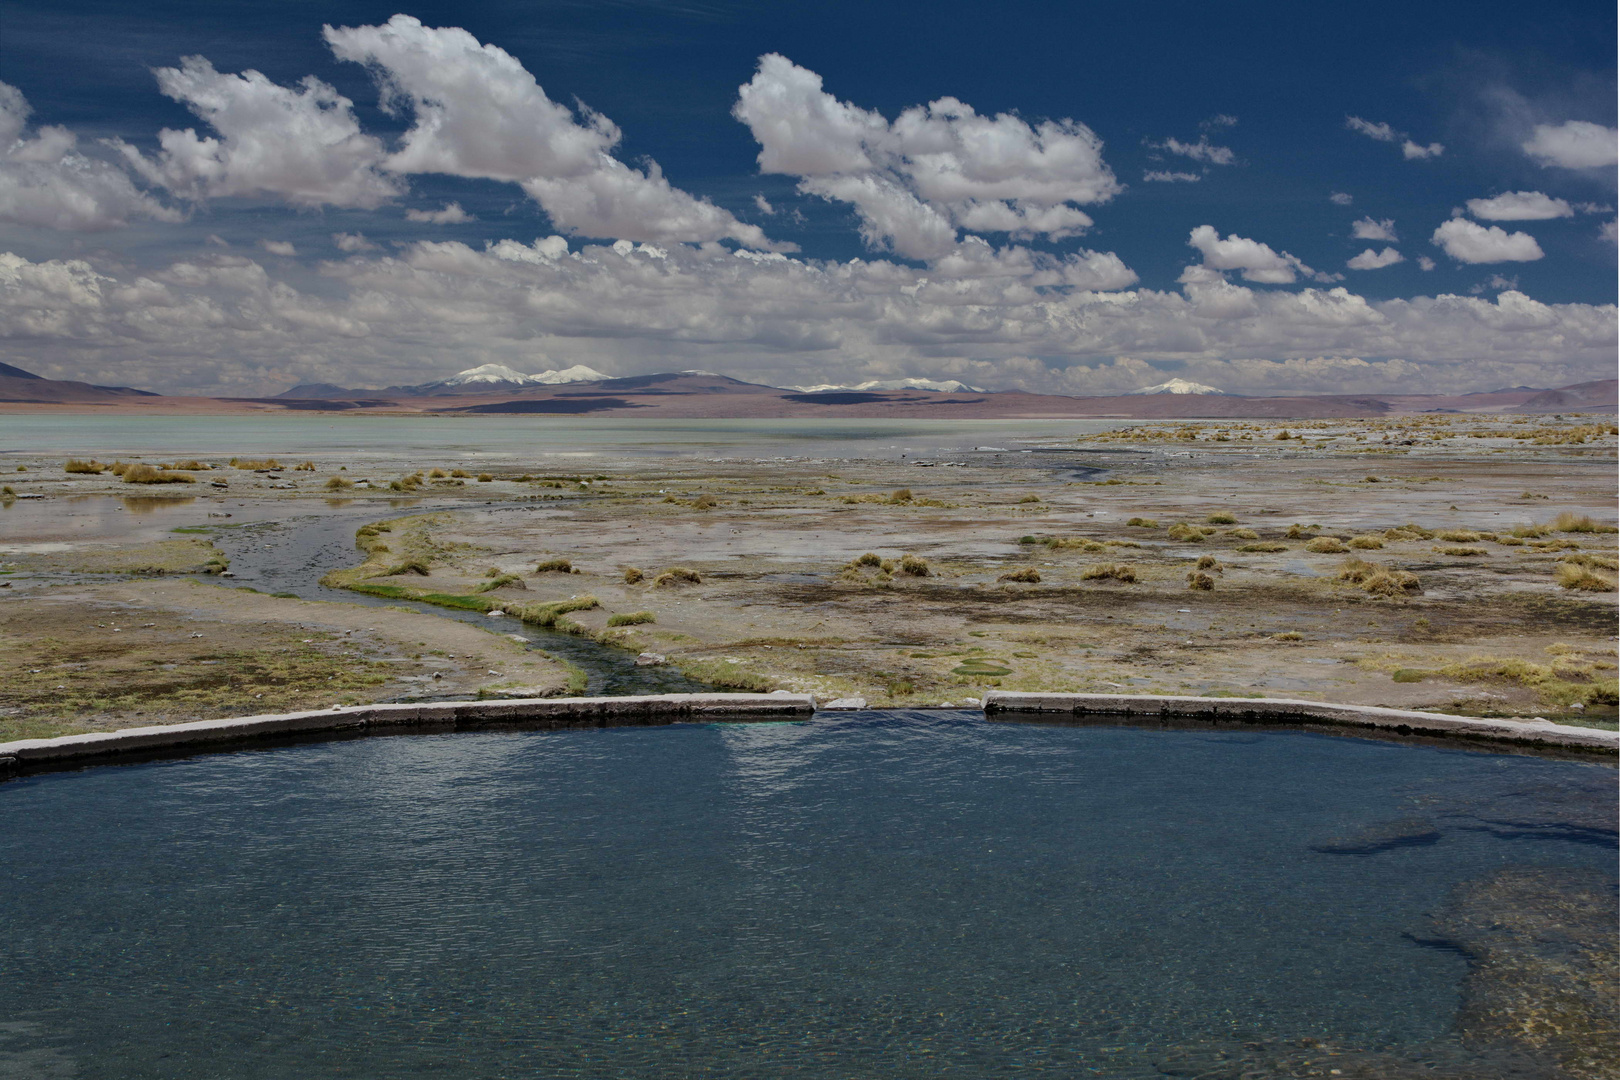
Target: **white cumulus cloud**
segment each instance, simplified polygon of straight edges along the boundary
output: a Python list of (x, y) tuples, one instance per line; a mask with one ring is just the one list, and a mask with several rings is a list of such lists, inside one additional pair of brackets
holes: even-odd
[(1375, 123), (1350, 114), (1346, 119), (1346, 127), (1379, 142), (1400, 143), (1404, 159), (1419, 160), (1441, 156), (1444, 152), (1444, 146), (1436, 141), (1425, 145), (1417, 143), (1385, 122)]
[(1521, 149), (1542, 166), (1578, 169), (1613, 167), (1617, 160), (1617, 133), (1615, 129), (1591, 122), (1571, 120), (1559, 125), (1538, 124), (1534, 127), (1532, 136), (1521, 144)]
[(1379, 141), (1390, 142), (1396, 141), (1399, 136), (1388, 123), (1374, 123), (1353, 115), (1346, 117), (1346, 126), (1352, 130)]
[(1394, 242), (1399, 240), (1395, 231), (1393, 219), (1375, 220), (1368, 216), (1353, 223), (1352, 228), (1352, 236), (1357, 239), (1373, 240)]
[(377, 246), (360, 233), (333, 233), (332, 239), (335, 246), (341, 251), (348, 253), (352, 253), (375, 250)]
[(862, 233), (873, 247), (920, 259), (938, 258), (949, 251), (958, 229), (1060, 239), (1082, 234), (1093, 221), (1079, 206), (1106, 202), (1123, 189), (1101, 156), (1102, 142), (1090, 128), (1074, 120), (1047, 120), (1032, 124), (1012, 114), (984, 116), (956, 98), (946, 97), (904, 110), (892, 123), (878, 112), (836, 99), (824, 89), (822, 77), (777, 54), (766, 54), (751, 81), (741, 87), (732, 115), (748, 126), (761, 148), (758, 159), (761, 172), (799, 177), (800, 191), (853, 205), (862, 221)]
[(1379, 269), (1403, 262), (1404, 258), (1399, 251), (1392, 247), (1386, 247), (1380, 252), (1376, 252), (1371, 248), (1367, 248), (1360, 254), (1350, 259), (1346, 264), (1349, 269), (1358, 270), (1372, 270)]
[(469, 223), (478, 220), (475, 216), (465, 211), (458, 202), (452, 201), (437, 210), (408, 209), (405, 213), (406, 220), (413, 222), (440, 225)]
[(1202, 178), (1200, 174), (1174, 171), (1145, 171), (1143, 177), (1145, 182), (1199, 182)]
[(296, 255), (296, 248), (291, 242), (265, 239), (260, 241), (260, 245), (267, 253), (283, 257), (292, 257)]
[(1295, 282), (1297, 274), (1311, 275), (1315, 273), (1299, 259), (1285, 252), (1278, 253), (1262, 242), (1233, 235), (1222, 239), (1215, 227), (1203, 225), (1191, 230), (1188, 244), (1203, 254), (1203, 266), (1218, 271), (1239, 270), (1245, 280), (1271, 284), (1289, 284)]
[(1538, 192), (1520, 191), (1506, 193), (1491, 198), (1471, 199), (1467, 201), (1468, 212), (1477, 218), (1488, 220), (1544, 220), (1574, 216), (1574, 210), (1567, 201)]
[(237, 196), (275, 195), (297, 206), (375, 208), (403, 193), (403, 183), (380, 170), (386, 152), (380, 140), (361, 131), (350, 100), (311, 75), (292, 88), (280, 86), (255, 70), (232, 74), (218, 72), (205, 57), (189, 56), (176, 68), (161, 68), (154, 71), (163, 94), (184, 104), (219, 135), (200, 137), (194, 129), (159, 131), (159, 151), (149, 158), (134, 146), (117, 142), (130, 165), (150, 182), (190, 200)]
[(324, 28), (324, 38), (338, 58), (367, 65), (378, 77), (385, 107), (412, 115), (413, 122), (383, 166), (394, 174), (435, 173), (516, 183), (543, 208), (562, 232), (592, 237), (616, 237), (645, 242), (701, 242), (729, 238), (750, 247), (773, 247), (759, 227), (739, 222), (730, 212), (672, 186), (653, 162), (644, 171), (629, 167), (610, 154), (622, 136), (614, 122), (582, 105), (576, 112), (552, 100), (517, 58), (459, 28), (431, 28), (408, 15), (396, 15), (382, 26)]
[(1351, 194), (1343, 192), (1332, 192), (1329, 197), (1330, 201), (1337, 205), (1344, 206), (1348, 206), (1352, 204), (1354, 199)]
[(103, 231), (123, 227), (136, 217), (176, 223), (182, 215), (138, 189), (125, 172), (111, 163), (87, 156), (77, 150), (77, 135), (62, 126), (39, 127), (30, 138), (25, 135), (31, 109), (21, 91), (0, 81), (0, 221), (50, 229), (87, 232)]
[(1235, 160), (1235, 155), (1231, 148), (1210, 144), (1206, 136), (1201, 136), (1196, 143), (1187, 143), (1171, 137), (1160, 143), (1149, 143), (1151, 147), (1214, 165), (1231, 165)]
[(1509, 233), (1497, 226), (1485, 227), (1461, 217), (1448, 220), (1435, 230), (1431, 242), (1443, 249), (1447, 255), (1459, 262), (1473, 264), (1513, 261), (1534, 261), (1543, 258), (1543, 253), (1535, 239), (1527, 233), (1517, 232)]
[(1444, 152), (1444, 146), (1438, 142), (1431, 142), (1425, 146), (1417, 143), (1407, 138), (1402, 144), (1403, 157), (1409, 160), (1421, 160), (1441, 156)]

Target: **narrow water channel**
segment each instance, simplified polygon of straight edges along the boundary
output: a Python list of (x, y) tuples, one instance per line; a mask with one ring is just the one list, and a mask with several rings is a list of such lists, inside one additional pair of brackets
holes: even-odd
[[(354, 565), (364, 557), (355, 546), (354, 533), (362, 524), (386, 516), (377, 505), (345, 511), (217, 530), (211, 539), (230, 559), (234, 583), (269, 593), (289, 593), (308, 600), (345, 602), (380, 607), (403, 607), (500, 631), (526, 640), (531, 646), (570, 662), (587, 672), (586, 694), (594, 696), (710, 692), (715, 687), (690, 679), (672, 667), (636, 665), (636, 653), (585, 638), (529, 625), (514, 619), (493, 620), (481, 613), (441, 607), (415, 601), (381, 598), (321, 585), (321, 578), (330, 571)], [(413, 507), (413, 513), (465, 508), (459, 504)]]

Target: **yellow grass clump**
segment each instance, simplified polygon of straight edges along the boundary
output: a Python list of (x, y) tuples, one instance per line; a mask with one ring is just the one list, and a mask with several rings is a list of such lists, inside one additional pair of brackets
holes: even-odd
[(1566, 589), (1597, 592), (1615, 591), (1616, 581), (1601, 574), (1596, 573), (1587, 567), (1575, 562), (1561, 562), (1556, 566), (1555, 577), (1558, 585)]
[(1382, 549), (1384, 545), (1382, 538), (1369, 534), (1353, 536), (1348, 542), (1348, 546), (1353, 549), (1364, 550), (1373, 550)]
[(1209, 574), (1199, 571), (1188, 571), (1186, 578), (1188, 589), (1207, 591), (1214, 590), (1214, 580)]
[(249, 459), (232, 457), (229, 462), (232, 467), (246, 471), (275, 471), (283, 468), (275, 458), (261, 459)]
[(639, 611), (628, 613), (616, 613), (609, 616), (606, 625), (610, 628), (625, 626), (655, 623), (657, 618), (651, 611)]
[(1328, 536), (1320, 536), (1308, 542), (1304, 548), (1309, 552), (1323, 554), (1334, 553), (1332, 554), (1343, 553), (1349, 550), (1342, 541), (1336, 537)]
[(1261, 541), (1262, 542), (1248, 543), (1240, 546), (1235, 550), (1245, 553), (1276, 553), (1288, 550), (1288, 546), (1279, 542)]
[(906, 553), (901, 559), (899, 565), (899, 572), (905, 575), (917, 577), (928, 577), (932, 573), (926, 559)]
[(637, 584), (644, 580), (644, 572), (639, 568), (633, 566), (624, 568), (623, 575), (623, 579), (626, 584)]
[(122, 471), (122, 480), (127, 483), (150, 484), (195, 483), (195, 478), (188, 473), (167, 471), (145, 464), (131, 464)]
[(1001, 582), (1038, 583), (1042, 580), (1038, 570), (1032, 567), (1026, 567), (1007, 572), (999, 576), (997, 580)]
[(540, 562), (536, 566), (534, 572), (539, 573), (557, 572), (562, 573), (573, 573), (577, 572), (568, 558), (554, 558)]
[(1126, 523), (1127, 526), (1157, 529), (1160, 526), (1158, 520), (1141, 517), (1132, 517)]
[(324, 485), (326, 489), (334, 491), (347, 489), (353, 487), (353, 483), (346, 478), (334, 476), (328, 479)]
[(64, 472), (70, 474), (77, 474), (98, 475), (107, 469), (106, 465), (94, 460), (86, 461), (78, 459), (68, 459), (64, 466)]
[(668, 587), (684, 583), (697, 584), (702, 584), (701, 575), (696, 571), (689, 568), (679, 566), (667, 568), (653, 580), (652, 587), (657, 588)]
[(1129, 564), (1095, 564), (1087, 567), (1080, 575), (1082, 580), (1115, 580), (1125, 583), (1134, 583), (1138, 580), (1135, 568)]
[(1207, 523), (1218, 525), (1235, 525), (1238, 519), (1231, 512), (1222, 511), (1209, 514), (1205, 519)]

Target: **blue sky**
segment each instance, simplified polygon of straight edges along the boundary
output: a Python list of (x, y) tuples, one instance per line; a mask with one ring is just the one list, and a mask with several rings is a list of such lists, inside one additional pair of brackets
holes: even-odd
[(933, 375), (998, 388), (1110, 394), (1179, 374), (1241, 393), (1466, 390), (1612, 377), (1615, 357), (1615, 7), (1611, 4), (1246, 5), (666, 4), (626, 3), (430, 4), (0, 4), (0, 79), (8, 85), (0, 193), (0, 357), (46, 374), (175, 390), (257, 394), (304, 380), (387, 386), (495, 361), (529, 372), (584, 363), (618, 375), (696, 366), (785, 385)]

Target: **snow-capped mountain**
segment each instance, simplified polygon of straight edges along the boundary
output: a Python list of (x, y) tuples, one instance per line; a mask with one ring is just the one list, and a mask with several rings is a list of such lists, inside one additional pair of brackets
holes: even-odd
[(567, 383), (604, 380), (610, 377), (584, 365), (576, 365), (562, 370), (550, 370), (530, 375), (501, 364), (490, 363), (461, 371), (445, 379), (423, 384), (423, 387), (502, 386), (554, 385)]
[(817, 393), (835, 391), (913, 390), (923, 390), (947, 393), (969, 392), (984, 393), (989, 391), (954, 380), (938, 380), (919, 378), (900, 378), (902, 379), (875, 380), (853, 385), (826, 384), (811, 386), (792, 386), (783, 388), (803, 393)]
[(1165, 382), (1131, 391), (1128, 395), (1153, 395), (1164, 394), (1187, 395), (1224, 395), (1225, 391), (1208, 385), (1178, 378), (1173, 378)]

